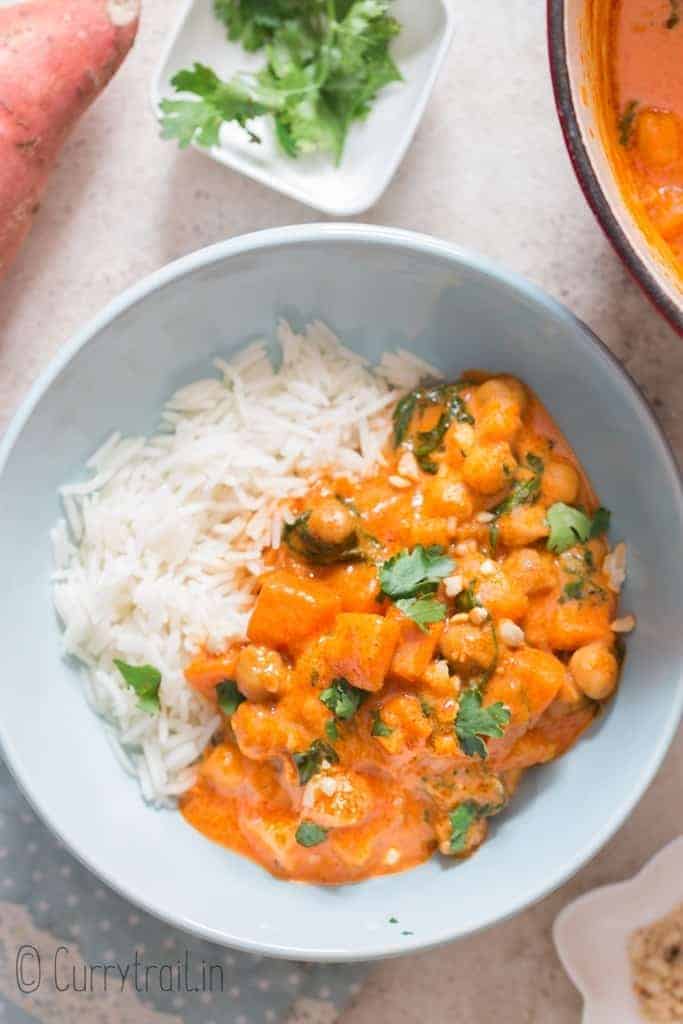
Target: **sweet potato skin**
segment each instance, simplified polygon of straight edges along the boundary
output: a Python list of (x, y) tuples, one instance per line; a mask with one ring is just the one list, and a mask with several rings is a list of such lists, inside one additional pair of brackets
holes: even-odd
[(70, 129), (115, 73), (133, 44), (138, 28), (139, 0), (39, 0), (0, 9), (0, 279), (9, 268), (30, 228), (56, 157)]

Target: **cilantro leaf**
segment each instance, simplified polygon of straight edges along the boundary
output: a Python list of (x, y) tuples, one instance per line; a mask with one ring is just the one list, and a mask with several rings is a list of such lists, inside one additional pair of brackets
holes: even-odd
[(431, 457), (434, 452), (441, 448), (447, 431), (453, 420), (464, 423), (473, 424), (474, 420), (467, 408), (460, 394), (462, 382), (445, 384), (422, 385), (406, 395), (398, 402), (393, 414), (394, 430), (394, 443), (397, 448), (405, 439), (415, 411), (436, 405), (443, 406), (443, 410), (436, 425), (428, 431), (417, 431), (412, 441), (413, 450), (417, 461), (423, 471), (432, 474), (437, 473), (438, 465)]
[(567, 600), (580, 600), (583, 595), (583, 589), (584, 583), (583, 579), (579, 578), (565, 585), (563, 593)]
[(162, 677), (160, 672), (151, 665), (133, 666), (119, 659), (114, 659), (114, 663), (128, 685), (134, 690), (138, 697), (138, 703), (141, 709), (149, 713), (154, 713), (160, 711), (159, 690)]
[(638, 104), (638, 100), (630, 100), (619, 117), (617, 124), (619, 142), (621, 146), (628, 148), (631, 143), (637, 110)]
[(390, 737), (395, 730), (382, 721), (380, 711), (378, 710), (374, 710), (372, 716), (372, 722), (371, 735), (375, 737)]
[(339, 763), (339, 757), (334, 748), (323, 740), (317, 739), (311, 745), (308, 751), (293, 754), (293, 759), (298, 771), (300, 785), (305, 785), (311, 778), (321, 770), (324, 761), (334, 764)]
[(604, 533), (609, 528), (610, 514), (608, 510), (600, 507), (592, 519), (580, 509), (558, 502), (553, 505), (547, 510), (546, 517), (550, 530), (547, 546), (553, 553), (560, 554), (579, 543), (583, 543)]
[(235, 680), (225, 680), (216, 686), (216, 692), (218, 701), (218, 705), (225, 715), (230, 716), (234, 713), (245, 698), (238, 689)]
[(450, 812), (449, 816), (451, 827), (451, 833), (449, 853), (454, 854), (462, 853), (466, 849), (469, 832), (472, 825), (478, 819), (492, 816), (500, 812), (505, 807), (505, 801), (495, 805), (489, 804), (479, 804), (474, 801), (470, 800), (462, 803), (456, 808)]
[(296, 830), (295, 837), (298, 844), (307, 848), (315, 847), (325, 841), (329, 830), (323, 828), (315, 823), (308, 821), (303, 821)]
[(465, 691), (461, 698), (455, 725), (455, 730), (462, 750), (469, 757), (477, 756), (484, 760), (487, 756), (487, 748), (481, 737), (502, 737), (511, 716), (510, 710), (500, 701), (486, 707), (482, 707), (482, 695), (478, 689), (472, 688)]
[(398, 448), (405, 438), (417, 405), (418, 397), (418, 391), (413, 391), (403, 396), (395, 406), (393, 414), (393, 430), (394, 446)]
[(596, 511), (592, 520), (590, 534), (591, 539), (596, 538), (608, 532), (610, 527), (611, 515), (610, 511), (601, 505)]
[(325, 724), (325, 733), (327, 737), (332, 743), (339, 739), (339, 733), (336, 720), (334, 719), (329, 719)]
[(445, 620), (447, 608), (444, 603), (430, 596), (403, 598), (395, 600), (396, 606), (408, 617), (418, 625), (422, 631), (427, 632), (427, 625)]
[(291, 523), (285, 524), (283, 531), (283, 540), (294, 554), (316, 565), (329, 565), (341, 562), (355, 562), (363, 560), (365, 556), (359, 545), (359, 538), (358, 531), (354, 529), (341, 542), (331, 542), (323, 540), (308, 528), (308, 524), (311, 514), (309, 510), (300, 515)]
[(330, 686), (320, 694), (320, 701), (341, 721), (348, 721), (354, 716), (360, 705), (367, 695), (364, 691), (355, 687), (342, 677), (334, 678)]
[(454, 561), (444, 554), (441, 546), (424, 547), (418, 544), (412, 551), (404, 550), (387, 561), (380, 567), (379, 576), (382, 593), (393, 599), (416, 596), (427, 588), (432, 592), (436, 589), (437, 584), (454, 569)]
[(462, 852), (466, 849), (467, 839), (471, 826), (479, 817), (477, 804), (473, 801), (466, 801), (450, 812), (449, 816), (451, 828), (451, 834), (449, 848), (450, 854), (457, 854)]
[[(279, 110), (283, 102), (275, 91), (263, 88), (252, 76), (238, 76), (228, 82), (221, 80), (211, 68), (196, 62), (193, 69), (180, 70), (172, 79), (171, 83), (177, 92), (193, 94), (198, 98), (193, 100), (162, 100), (160, 106), (161, 112), (162, 139), (176, 138), (183, 149), (194, 141), (203, 146), (218, 145), (221, 123), (234, 120), (245, 129), (249, 120), (269, 112)], [(250, 133), (253, 141), (260, 141), (257, 136)]]
[(456, 596), (455, 603), (456, 612), (465, 613), (469, 612), (480, 605), (475, 589), (474, 582), (471, 582), (468, 587), (464, 589)]
[(530, 460), (531, 469), (535, 467), (533, 477), (516, 483), (509, 494), (493, 511), (494, 516), (498, 517), (508, 514), (518, 506), (534, 503), (540, 494), (541, 483), (543, 468), (543, 461), (530, 455), (529, 460), (534, 459), (533, 464)]

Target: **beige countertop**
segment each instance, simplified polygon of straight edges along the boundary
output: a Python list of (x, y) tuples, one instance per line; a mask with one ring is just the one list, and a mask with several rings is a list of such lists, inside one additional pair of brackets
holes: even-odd
[[(572, 172), (557, 123), (547, 67), (544, 11), (540, 0), (511, 0), (495, 4), (458, 0), (455, 43), (414, 144), (383, 200), (362, 219), (435, 234), (482, 253), (529, 277), (568, 305), (605, 340), (645, 391), (682, 463), (683, 437), (680, 397), (683, 387), (683, 344), (654, 312), (625, 273), (586, 206)], [(79, 125), (63, 153), (36, 227), (15, 269), (0, 288), (0, 429), (4, 425), (35, 377), (74, 330), (123, 288), (170, 260), (225, 237), (271, 226), (322, 219), (314, 212), (242, 178), (194, 152), (181, 153), (159, 140), (147, 98), (152, 70), (177, 5), (167, 0), (143, 0), (145, 12), (138, 44), (113, 84)], [(491, 930), (442, 950), (379, 966), (343, 1024), (374, 1024), (379, 1018), (397, 1024), (450, 1021), (454, 1024), (579, 1024), (581, 1003), (554, 955), (549, 929), (557, 912), (571, 898), (590, 887), (629, 876), (665, 842), (683, 831), (683, 741), (680, 735), (655, 782), (626, 825), (594, 861), (562, 889), (532, 909)]]

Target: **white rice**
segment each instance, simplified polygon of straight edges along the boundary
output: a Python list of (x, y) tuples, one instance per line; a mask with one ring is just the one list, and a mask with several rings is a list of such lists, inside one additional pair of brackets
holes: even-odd
[[(263, 549), (279, 545), (283, 521), (288, 520), (287, 500), (302, 495), (325, 469), (362, 477), (375, 467), (390, 428), (390, 407), (404, 390), (439, 372), (414, 355), (401, 350), (385, 355), (374, 372), (361, 356), (343, 347), (323, 323), (314, 323), (300, 336), (284, 323), (277, 329), (283, 364), (275, 371), (263, 343), (252, 344), (229, 361), (214, 360), (221, 376), (194, 382), (173, 395), (163, 411), (160, 432), (151, 438), (126, 438), (115, 432), (87, 462), (87, 479), (61, 488), (64, 516), (52, 531), (55, 564), (54, 602), (64, 628), (64, 649), (85, 664), (84, 689), (92, 707), (107, 720), (108, 732), (124, 769), (137, 775), (145, 800), (169, 804), (193, 783), (195, 763), (221, 721), (210, 704), (186, 685), (183, 669), (202, 646), (220, 652), (232, 639), (243, 637), (254, 598), (255, 577), (263, 570)], [(159, 714), (145, 713), (113, 663), (115, 657), (132, 664), (151, 664), (162, 673)]]

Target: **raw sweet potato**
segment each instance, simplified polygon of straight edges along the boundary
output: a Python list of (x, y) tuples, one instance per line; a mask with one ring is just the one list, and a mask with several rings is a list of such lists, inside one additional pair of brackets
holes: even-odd
[(136, 36), (140, 0), (38, 0), (0, 8), (0, 278), (10, 265), (30, 228), (49, 175), (61, 146), (74, 123), (105, 86), (123, 61)]

